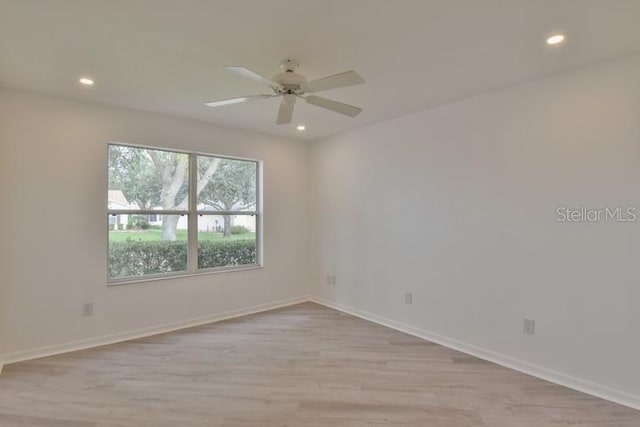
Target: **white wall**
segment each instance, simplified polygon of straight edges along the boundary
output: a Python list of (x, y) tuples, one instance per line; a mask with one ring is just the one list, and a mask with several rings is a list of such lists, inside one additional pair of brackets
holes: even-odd
[[(60, 346), (83, 339), (101, 337), (306, 296), (308, 289), (308, 144), (164, 116), (38, 95), (0, 88), (0, 192), (2, 199), (0, 223), (1, 320), (5, 360), (31, 354), (43, 347)], [(175, 279), (110, 287), (106, 287), (106, 145), (108, 141), (177, 148), (202, 152), (254, 158), (264, 160), (264, 269)], [(80, 317), (83, 302), (94, 302), (94, 317)]]
[[(640, 208), (640, 56), (634, 56), (494, 92), (312, 143), (313, 294), (337, 304), (503, 356), (578, 380), (640, 402), (640, 219), (634, 223), (557, 223), (556, 208), (560, 205), (601, 207), (634, 205)], [(536, 336), (522, 335), (523, 317), (536, 319)], [(404, 291), (414, 292), (414, 305), (404, 305)], [(325, 284), (324, 275), (336, 274), (337, 286)]]

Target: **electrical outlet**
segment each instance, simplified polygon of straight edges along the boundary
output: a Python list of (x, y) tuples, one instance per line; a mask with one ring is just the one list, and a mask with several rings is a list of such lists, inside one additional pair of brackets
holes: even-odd
[(525, 318), (524, 320), (523, 318), (523, 332), (524, 334), (533, 335), (535, 334), (535, 320)]
[(92, 303), (84, 303), (82, 306), (82, 316), (85, 317), (92, 316), (94, 312), (94, 308)]
[(336, 277), (332, 275), (327, 275), (326, 278), (326, 284), (332, 285), (336, 285)]
[(410, 305), (411, 305), (413, 301), (413, 297), (412, 292), (406, 292), (405, 295), (405, 304)]

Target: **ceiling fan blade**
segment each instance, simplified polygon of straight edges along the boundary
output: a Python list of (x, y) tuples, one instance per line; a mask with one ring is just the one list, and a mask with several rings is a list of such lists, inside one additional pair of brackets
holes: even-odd
[(296, 98), (296, 96), (288, 94), (283, 96), (283, 99), (280, 106), (276, 122), (277, 125), (288, 124), (292, 122), (292, 116)]
[(302, 85), (305, 92), (314, 93), (326, 90), (355, 85), (366, 82), (361, 76), (354, 71), (345, 72), (329, 76), (308, 82)]
[(245, 67), (237, 66), (228, 66), (230, 67), (225, 67), (227, 70), (243, 77), (248, 78), (260, 83), (265, 84), (269, 86), (273, 86), (274, 82), (270, 79), (261, 74), (249, 69)]
[(354, 117), (360, 113), (362, 109), (351, 105), (320, 97), (312, 95), (310, 95), (305, 98), (307, 102), (313, 105), (327, 109), (347, 116)]
[(239, 97), (219, 100), (211, 101), (204, 104), (211, 107), (215, 107), (228, 105), (247, 102), (262, 99), (266, 99), (277, 95), (253, 95), (251, 96)]

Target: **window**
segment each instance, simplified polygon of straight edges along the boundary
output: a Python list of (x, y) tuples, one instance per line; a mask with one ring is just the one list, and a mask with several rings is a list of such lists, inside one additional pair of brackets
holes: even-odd
[(129, 281), (145, 277), (153, 277), (245, 268), (259, 266), (260, 206), (259, 161), (124, 145), (108, 144), (108, 276), (109, 282)]

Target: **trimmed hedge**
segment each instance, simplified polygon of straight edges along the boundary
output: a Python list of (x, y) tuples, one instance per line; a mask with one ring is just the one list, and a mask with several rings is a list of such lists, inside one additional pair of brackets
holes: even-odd
[(243, 265), (256, 263), (256, 241), (247, 239), (237, 239), (239, 240), (221, 241), (201, 241), (198, 245), (198, 268), (213, 268), (218, 267)]
[(239, 225), (235, 225), (237, 226), (231, 226), (230, 234), (235, 235), (245, 234), (249, 232), (249, 231), (246, 227)]
[[(125, 242), (112, 242), (109, 247), (109, 277), (118, 278), (184, 271), (187, 269), (187, 242), (181, 241), (161, 241), (155, 242), (133, 241)], [(228, 241), (199, 241), (198, 262), (198, 268), (210, 268), (251, 264), (256, 263), (256, 242), (252, 240), (232, 240)]]

